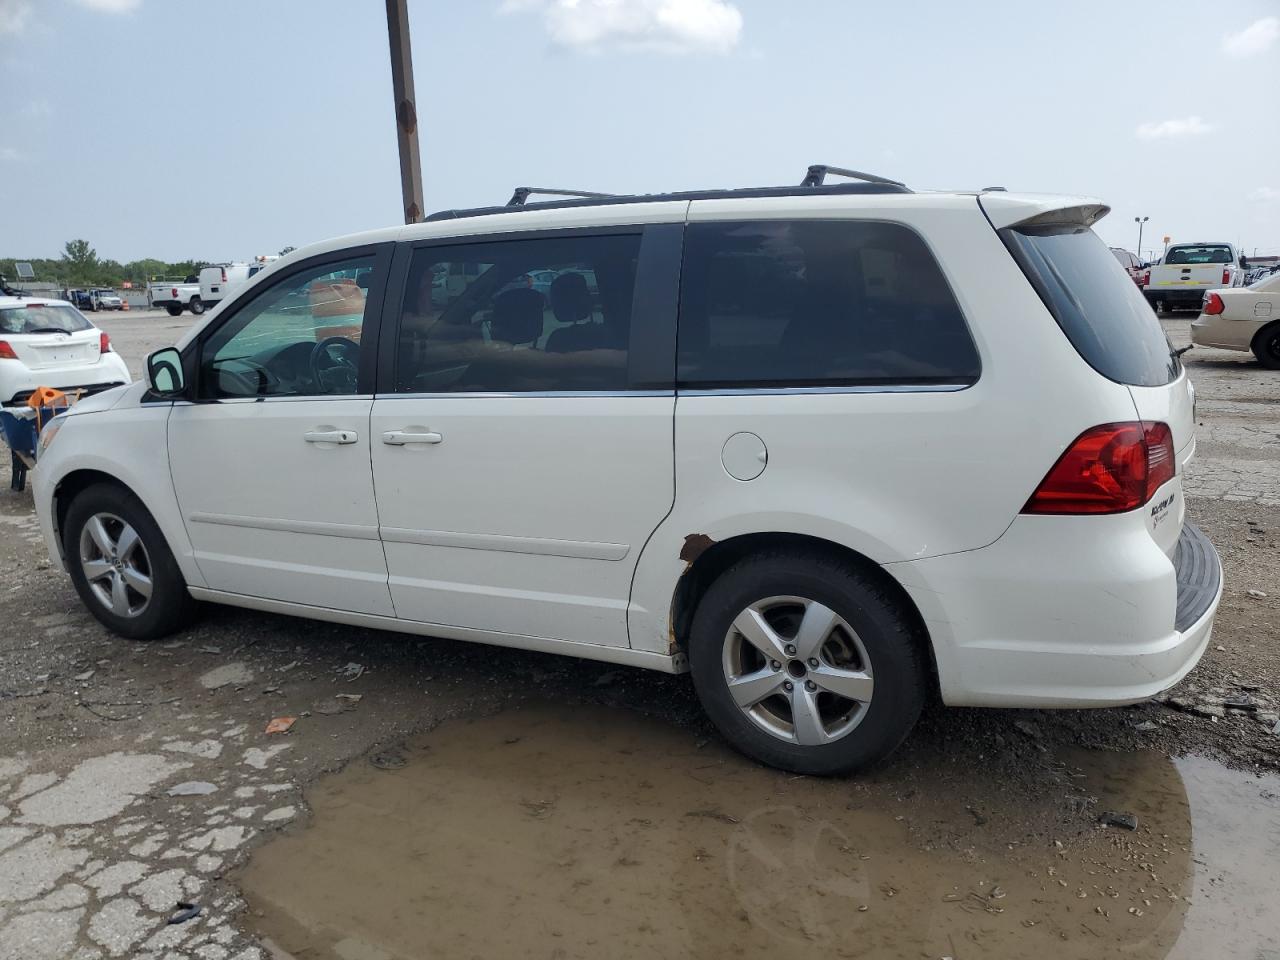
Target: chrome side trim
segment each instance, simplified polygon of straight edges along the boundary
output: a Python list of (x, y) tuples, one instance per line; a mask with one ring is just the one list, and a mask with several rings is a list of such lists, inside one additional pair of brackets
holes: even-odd
[(381, 615), (356, 613), (324, 607), (260, 598), (197, 587), (189, 585), (188, 591), (195, 599), (226, 604), (245, 608), (371, 628), (564, 655), (650, 669), (673, 674), (688, 672), (688, 662), (684, 653), (667, 655), (623, 647), (615, 647), (540, 637), (485, 631), (470, 628), (401, 619)]
[(678, 392), (679, 397), (713, 396), (788, 395), (839, 394), (923, 393), (951, 393), (970, 389), (974, 384), (887, 384), (878, 385), (815, 386), (805, 387), (749, 387), (698, 389), (681, 388)]
[(630, 549), (628, 544), (622, 544), (521, 537), (502, 535), (383, 527), (381, 531), (382, 539), (387, 542), (563, 557), (607, 561), (620, 561), (626, 557)]
[(374, 400), (449, 399), (478, 399), (581, 398), (624, 397), (675, 397), (675, 390), (621, 390), (617, 391), (540, 391), (518, 392), (461, 392), (411, 393), (381, 393), (375, 395)]
[(197, 512), (187, 516), (188, 522), (228, 526), (284, 532), (362, 540), (375, 540), (379, 538), (376, 526), (262, 517), (254, 517)]

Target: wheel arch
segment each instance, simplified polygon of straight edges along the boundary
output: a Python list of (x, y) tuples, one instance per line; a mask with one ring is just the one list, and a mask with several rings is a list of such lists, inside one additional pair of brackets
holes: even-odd
[(63, 542), (63, 534), (67, 512), (74, 498), (88, 488), (97, 484), (109, 484), (115, 486), (139, 499), (146, 506), (145, 501), (127, 484), (116, 477), (99, 470), (88, 468), (78, 468), (69, 472), (59, 480), (53, 491), (53, 508), (52, 515), (56, 543), (65, 563), (66, 558)]
[(1280, 331), (1280, 317), (1262, 325), (1253, 335), (1250, 340), (1249, 348), (1256, 356), (1263, 340), (1276, 332)]
[(689, 545), (699, 552), (688, 560), (687, 567), (678, 580), (672, 598), (669, 619), (673, 651), (687, 652), (689, 634), (698, 605), (712, 583), (738, 561), (754, 553), (770, 550), (789, 549), (808, 554), (833, 558), (849, 565), (879, 584), (897, 599), (912, 621), (913, 633), (923, 641), (929, 673), (930, 696), (938, 697), (940, 688), (934, 647), (922, 615), (908, 592), (884, 567), (848, 546), (812, 535), (780, 532), (758, 532), (738, 535), (714, 543), (707, 538)]

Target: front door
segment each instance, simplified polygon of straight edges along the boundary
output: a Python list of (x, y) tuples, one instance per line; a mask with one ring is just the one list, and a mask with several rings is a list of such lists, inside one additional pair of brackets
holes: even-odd
[(418, 245), (407, 265), (403, 306), (394, 343), (384, 342), (370, 433), (382, 537), (396, 612), (400, 618), (499, 633), (626, 647), (626, 613), (633, 572), (640, 550), (673, 503), (674, 315), (679, 224), (609, 233), (562, 232), (533, 238)]
[(237, 304), (188, 348), (197, 350), (197, 402), (176, 404), (167, 427), (173, 481), (197, 563), (211, 590), (370, 614), (392, 615), (386, 567), (379, 538), (369, 451), (369, 420), (372, 404), (372, 343), (390, 249), (357, 249), (297, 266)]

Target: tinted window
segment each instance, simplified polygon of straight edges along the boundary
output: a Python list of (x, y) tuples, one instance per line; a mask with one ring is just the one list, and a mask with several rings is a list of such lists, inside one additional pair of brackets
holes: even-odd
[(1170, 383), (1178, 374), (1178, 363), (1158, 320), (1139, 289), (1117, 265), (1106, 246), (1089, 228), (1081, 226), (1051, 226), (1000, 231), (1007, 245), (1074, 347), (1093, 368), (1114, 381), (1137, 386), (1155, 386)]
[(885, 223), (842, 221), (691, 223), (686, 232), (679, 319), (678, 377), (682, 385), (707, 387), (743, 385), (784, 386), (903, 383), (972, 383), (979, 374), (979, 359), (957, 303), (934, 258), (918, 235), (903, 226)]
[(1165, 263), (1171, 265), (1222, 264), (1229, 264), (1233, 262), (1230, 248), (1222, 245), (1199, 245), (1197, 246), (1180, 246), (1170, 248), (1166, 255)]
[(631, 317), (640, 235), (578, 236), (427, 247), (416, 250), (409, 271), (397, 346), (397, 391), (410, 393), (616, 390), (628, 387), (627, 364)]
[(200, 346), (200, 393), (207, 397), (349, 395), (356, 393), (361, 334), (365, 318), (366, 292), (356, 281), (362, 272), (373, 269), (373, 257), (362, 257), (315, 267), (276, 280), (235, 313)]

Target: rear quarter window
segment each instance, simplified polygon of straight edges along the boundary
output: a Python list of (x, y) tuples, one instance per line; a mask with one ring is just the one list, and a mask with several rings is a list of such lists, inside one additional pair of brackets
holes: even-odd
[(1118, 383), (1136, 386), (1158, 386), (1170, 383), (1179, 375), (1179, 364), (1153, 310), (1101, 239), (1090, 228), (1078, 225), (1047, 225), (1001, 230), (1000, 235), (1036, 291), (1080, 356), (1101, 374)]
[(678, 380), (685, 388), (782, 387), (906, 384), (971, 384), (979, 377), (980, 361), (960, 308), (932, 253), (914, 230), (884, 221), (798, 221), (694, 223), (687, 228), (681, 282), (678, 340)]

